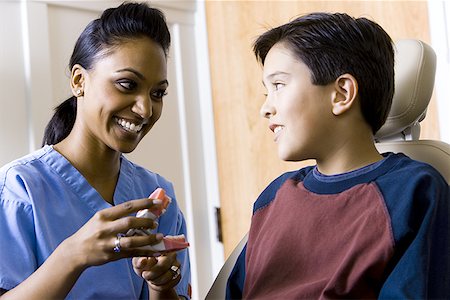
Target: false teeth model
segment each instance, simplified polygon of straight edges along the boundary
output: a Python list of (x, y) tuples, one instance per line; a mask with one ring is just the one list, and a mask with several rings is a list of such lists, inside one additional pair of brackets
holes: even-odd
[(151, 199), (160, 200), (160, 202), (162, 202), (160, 206), (158, 205), (153, 207), (149, 209), (145, 209), (137, 212), (137, 217), (148, 218), (155, 220), (166, 211), (167, 208), (171, 202), (171, 197), (167, 196), (165, 190), (161, 188), (157, 188), (149, 197)]
[(164, 237), (163, 238), (159, 243), (153, 245), (149, 245), (141, 247), (143, 249), (150, 250), (154, 252), (154, 256), (158, 256), (164, 253), (169, 252), (178, 251), (186, 248), (190, 246), (189, 245), (188, 241), (187, 243), (185, 237), (182, 233), (181, 235), (173, 236), (168, 235)]
[[(137, 212), (136, 216), (140, 218), (151, 218), (154, 222), (158, 218), (164, 213), (171, 202), (171, 198), (167, 196), (165, 190), (161, 188), (157, 188), (149, 197), (151, 199), (160, 200), (160, 205), (155, 205), (148, 209), (141, 210)], [(166, 236), (157, 244), (144, 246), (141, 248), (154, 251), (156, 256), (166, 252), (176, 251), (184, 249), (189, 247), (189, 243), (187, 243), (184, 235), (179, 235), (175, 236)], [(150, 229), (140, 228), (142, 229), (131, 229), (127, 232), (126, 236), (139, 236), (148, 235), (152, 233)]]
[[(159, 200), (160, 204), (159, 205), (155, 205), (148, 209), (141, 210), (137, 212), (136, 217), (143, 218), (148, 218), (154, 221), (165, 212), (167, 208), (171, 202), (171, 197), (167, 196), (165, 190), (161, 188), (157, 188), (149, 197), (150, 199)], [(141, 235), (146, 235), (151, 234), (151, 229), (131, 229), (127, 232), (126, 236)]]

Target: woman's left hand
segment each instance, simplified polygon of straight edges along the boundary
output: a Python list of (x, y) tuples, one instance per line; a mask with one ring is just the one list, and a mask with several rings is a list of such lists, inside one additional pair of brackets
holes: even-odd
[(151, 289), (159, 292), (163, 292), (176, 286), (181, 279), (180, 264), (177, 260), (176, 252), (171, 252), (157, 257), (137, 257), (133, 258), (132, 262), (135, 273), (145, 279), (149, 285)]

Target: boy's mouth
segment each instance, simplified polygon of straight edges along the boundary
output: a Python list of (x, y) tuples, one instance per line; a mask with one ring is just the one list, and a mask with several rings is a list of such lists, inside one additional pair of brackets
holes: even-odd
[(274, 132), (274, 141), (277, 142), (280, 135), (280, 133), (284, 128), (284, 126), (276, 124), (270, 124), (269, 127), (270, 130)]
[(284, 128), (282, 126), (278, 126), (274, 128), (273, 131), (275, 134), (276, 134), (282, 130)]
[(269, 129), (275, 133), (277, 133), (283, 129), (284, 127), (284, 126), (276, 124), (272, 124), (274, 123), (270, 124), (269, 125)]

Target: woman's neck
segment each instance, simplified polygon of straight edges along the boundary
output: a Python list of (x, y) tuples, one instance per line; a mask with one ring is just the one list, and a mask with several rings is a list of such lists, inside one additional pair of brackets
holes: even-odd
[(113, 200), (113, 197), (119, 174), (120, 168), (120, 153), (105, 146), (101, 147), (97, 144), (81, 141), (72, 135), (70, 135), (65, 139), (54, 146), (54, 149), (62, 155), (80, 172), (93, 188), (97, 190), (107, 202), (112, 204)]

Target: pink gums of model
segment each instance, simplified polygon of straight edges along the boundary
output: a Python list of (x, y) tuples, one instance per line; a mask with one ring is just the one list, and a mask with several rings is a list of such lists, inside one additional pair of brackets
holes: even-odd
[[(142, 248), (154, 251), (156, 256), (166, 252), (178, 251), (189, 247), (189, 243), (186, 241), (185, 237), (182, 233), (181, 235), (173, 236), (168, 235), (163, 237), (163, 239), (158, 244), (143, 246)], [(154, 222), (158, 218), (164, 213), (171, 202), (171, 198), (167, 196), (165, 190), (161, 188), (157, 188), (149, 197), (151, 199), (157, 199), (161, 200), (161, 204), (155, 205), (148, 209), (145, 209), (137, 212), (136, 217), (143, 218), (151, 218)], [(126, 236), (141, 235), (146, 235), (151, 234), (151, 229), (131, 229), (127, 232)]]

